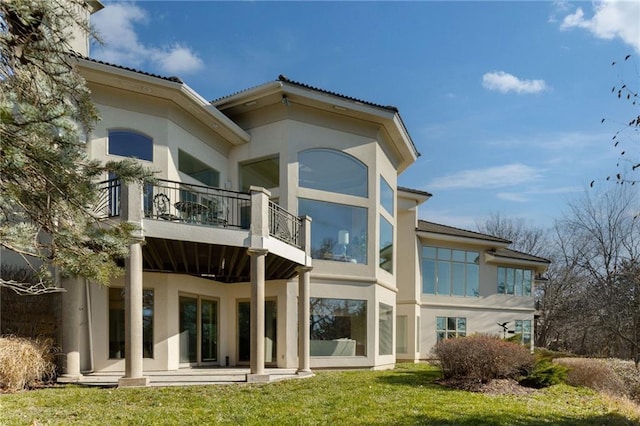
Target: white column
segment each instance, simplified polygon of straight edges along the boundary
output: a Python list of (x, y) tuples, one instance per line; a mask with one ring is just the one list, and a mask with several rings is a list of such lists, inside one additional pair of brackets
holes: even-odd
[(298, 297), (298, 375), (311, 374), (310, 363), (310, 305), (309, 301), (310, 295), (310, 275), (311, 267), (298, 267), (299, 292)]
[(265, 382), (269, 380), (269, 375), (265, 375), (264, 362), (265, 358), (264, 353), (265, 317), (265, 260), (268, 250), (264, 249), (249, 248), (248, 253), (251, 257), (251, 301), (250, 324), (251, 329), (250, 342), (250, 373), (246, 379), (250, 382)]
[(148, 385), (148, 378), (143, 376), (143, 301), (142, 246), (141, 241), (130, 245), (130, 257), (125, 262), (125, 376), (119, 379), (119, 386), (144, 386)]
[(66, 291), (62, 296), (62, 349), (66, 356), (63, 365), (63, 374), (58, 380), (61, 382), (74, 382), (79, 381), (82, 376), (80, 369), (80, 323), (82, 318), (83, 300), (84, 283), (83, 279), (75, 278), (65, 278), (61, 282)]
[(134, 239), (129, 248), (129, 256), (125, 261), (125, 376), (119, 379), (119, 386), (123, 387), (130, 386), (148, 386), (148, 378), (143, 376), (143, 313), (142, 309), (143, 301), (143, 268), (142, 245), (144, 241), (144, 236), (142, 231), (143, 205), (143, 198), (142, 185), (138, 183), (132, 184), (123, 184), (121, 192), (121, 214), (123, 219), (136, 225), (139, 229), (132, 234)]

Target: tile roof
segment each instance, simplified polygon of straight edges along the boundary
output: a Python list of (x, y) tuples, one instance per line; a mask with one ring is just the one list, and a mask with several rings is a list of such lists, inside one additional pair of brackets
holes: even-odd
[[(327, 94), (347, 100), (382, 109), (396, 113), (400, 112), (397, 107), (391, 106), (385, 106), (367, 101), (345, 95), (320, 88), (296, 81), (292, 80), (281, 74), (280, 74), (275, 81), (279, 81), (300, 87)], [(254, 89), (262, 85), (256, 85), (210, 101), (214, 104), (220, 101)]]
[(385, 106), (349, 96), (312, 86), (307, 84), (292, 80), (281, 74), (279, 75), (277, 80), (308, 89), (319, 92), (342, 98), (343, 99), (386, 110), (396, 113), (400, 112), (396, 106)]
[(91, 62), (100, 64), (128, 71), (147, 76), (181, 84), (184, 84), (183, 80), (176, 76), (163, 76), (147, 72), (133, 68), (123, 66), (91, 58), (85, 56), (75, 52), (71, 54), (77, 58)]
[(452, 236), (476, 239), (481, 240), (495, 242), (503, 244), (510, 244), (512, 241), (490, 235), (458, 228), (426, 221), (424, 220), (419, 220), (417, 230), (420, 231)]

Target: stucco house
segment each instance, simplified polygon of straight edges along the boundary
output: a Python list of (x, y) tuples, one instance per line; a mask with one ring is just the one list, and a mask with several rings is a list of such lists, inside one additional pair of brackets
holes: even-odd
[(427, 358), (436, 340), (478, 332), (501, 333), (500, 323), (522, 335), (523, 343), (532, 345), (535, 281), (546, 269), (548, 260), (509, 250), (507, 240), (420, 220), (418, 209), (432, 194), (398, 186), (398, 176), (420, 156), (397, 109), (317, 88), (284, 77), (210, 102), (176, 77), (164, 77), (88, 58), (87, 40), (78, 39), (77, 67), (86, 79), (102, 118), (85, 142), (91, 158), (102, 160), (133, 157), (158, 172), (155, 185), (122, 185), (115, 176), (104, 176), (102, 202), (95, 211), (116, 220), (127, 220), (140, 226), (138, 239), (124, 263), (126, 275), (105, 287), (75, 279), (64, 279), (62, 334), (65, 379), (76, 380), (85, 372), (122, 372), (121, 385), (147, 385), (146, 371), (163, 371), (198, 366), (249, 366), (251, 381), (269, 380), (264, 366), (297, 369), (302, 375), (319, 368), (391, 368), (398, 360), (415, 361)]

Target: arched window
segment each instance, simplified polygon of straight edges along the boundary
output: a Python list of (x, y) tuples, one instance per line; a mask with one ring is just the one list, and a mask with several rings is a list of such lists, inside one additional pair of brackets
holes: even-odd
[(356, 158), (342, 152), (328, 149), (311, 149), (298, 153), (299, 173), (299, 186), (302, 187), (363, 197), (368, 197), (367, 166)]
[(148, 161), (153, 161), (153, 139), (141, 133), (129, 130), (110, 130), (108, 134), (108, 153), (111, 155), (116, 155), (126, 157), (131, 157)]

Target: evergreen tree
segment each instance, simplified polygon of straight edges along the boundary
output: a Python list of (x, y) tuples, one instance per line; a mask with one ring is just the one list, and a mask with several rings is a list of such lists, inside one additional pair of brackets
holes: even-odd
[(90, 30), (83, 11), (86, 6), (84, 0), (1, 0), (0, 5), (0, 247), (21, 256), (26, 266), (23, 275), (14, 273), (0, 278), (0, 284), (28, 294), (55, 290), (52, 268), (57, 268), (64, 275), (83, 277), (105, 284), (122, 271), (117, 262), (127, 255), (133, 226), (126, 223), (116, 223), (96, 213), (91, 207), (100, 204), (99, 182), (111, 171), (127, 182), (150, 178), (150, 172), (132, 160), (102, 164), (88, 158), (84, 141), (99, 117), (85, 81), (77, 69), (78, 58), (70, 50), (72, 28), (80, 28), (89, 34)]

